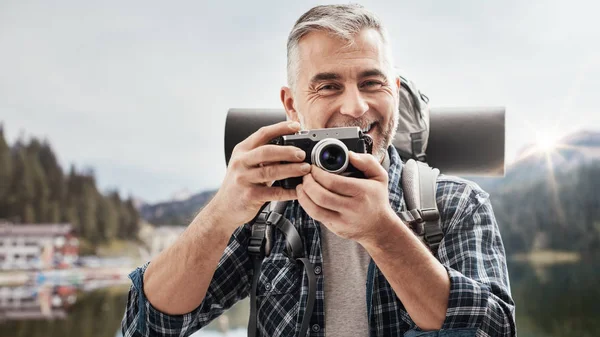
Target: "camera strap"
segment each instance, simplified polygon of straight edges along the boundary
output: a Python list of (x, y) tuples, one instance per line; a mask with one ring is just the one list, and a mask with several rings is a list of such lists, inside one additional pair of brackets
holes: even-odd
[[(316, 295), (316, 276), (314, 275), (312, 263), (304, 255), (304, 251), (301, 237), (295, 227), (283, 215), (287, 206), (288, 202), (285, 202), (274, 202), (263, 205), (260, 212), (251, 223), (252, 230), (248, 246), (248, 252), (253, 262), (254, 268), (251, 293), (250, 314), (248, 328), (248, 337), (254, 337), (258, 335), (257, 316), (257, 299), (256, 297), (261, 268), (264, 258), (270, 255), (271, 250), (273, 246), (273, 227), (277, 228), (284, 234), (286, 241), (285, 255), (296, 262), (302, 263), (306, 272), (308, 279), (308, 296), (306, 308), (303, 318), (299, 337), (305, 337), (307, 333), (314, 306)], [(275, 205), (272, 210), (273, 203)]]
[(443, 233), (440, 226), (440, 214), (437, 207), (436, 192), (437, 178), (440, 172), (427, 164), (413, 159), (409, 159), (404, 166), (402, 173), (402, 187), (408, 211), (402, 212), (399, 215), (402, 220), (407, 223), (413, 230), (425, 243), (435, 256), (440, 243), (443, 238)]

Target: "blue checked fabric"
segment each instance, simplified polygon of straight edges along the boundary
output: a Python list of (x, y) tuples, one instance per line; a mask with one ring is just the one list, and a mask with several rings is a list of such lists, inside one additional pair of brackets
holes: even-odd
[[(488, 194), (474, 183), (454, 177), (440, 175), (438, 179), (437, 200), (444, 236), (436, 256), (446, 268), (451, 281), (451, 288), (446, 318), (441, 331), (422, 332), (410, 318), (402, 303), (384, 276), (372, 260), (368, 269), (366, 293), (369, 336), (516, 336), (514, 301), (511, 297), (505, 252)], [(219, 263), (204, 300), (195, 310), (187, 314), (174, 316), (161, 313), (146, 300), (143, 291), (143, 274), (150, 261), (129, 274), (132, 282), (122, 323), (123, 337), (142, 336), (187, 336), (202, 328), (237, 302), (249, 295), (253, 273), (253, 264), (246, 251), (251, 228), (246, 224), (235, 231)], [(298, 334), (307, 301), (308, 282), (303, 268), (284, 256), (285, 242), (283, 234), (276, 230), (275, 242), (271, 255), (264, 260), (258, 286), (258, 328), (261, 336), (293, 336)], [(286, 210), (285, 215), (298, 230), (304, 241), (305, 254), (315, 266), (322, 266), (322, 258), (319, 223), (308, 216), (295, 200)], [(392, 145), (388, 150), (390, 157), (389, 182), (389, 201), (398, 214), (406, 209), (400, 183), (402, 161)], [(317, 275), (317, 294), (308, 336), (322, 337), (326, 335), (324, 308), (323, 272)]]

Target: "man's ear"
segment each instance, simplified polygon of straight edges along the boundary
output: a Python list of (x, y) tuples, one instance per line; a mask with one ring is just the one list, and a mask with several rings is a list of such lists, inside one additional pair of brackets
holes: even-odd
[(299, 117), (294, 105), (294, 98), (292, 92), (292, 90), (288, 87), (283, 86), (280, 92), (280, 97), (286, 113), (288, 120), (293, 121), (300, 122)]

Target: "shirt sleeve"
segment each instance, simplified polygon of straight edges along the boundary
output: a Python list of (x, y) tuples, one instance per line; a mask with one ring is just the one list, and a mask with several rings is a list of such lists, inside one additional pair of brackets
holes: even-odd
[(205, 326), (232, 306), (238, 301), (249, 295), (253, 270), (253, 265), (247, 254), (246, 249), (250, 230), (248, 226), (242, 226), (234, 232), (218, 264), (204, 299), (200, 305), (191, 312), (183, 315), (169, 315), (161, 312), (152, 306), (145, 296), (143, 289), (143, 275), (150, 262), (134, 270), (129, 276), (132, 282), (128, 295), (128, 299), (124, 316), (121, 323), (121, 329), (124, 337), (155, 337), (188, 336)]
[(446, 205), (447, 212), (442, 212), (442, 222), (446, 228), (444, 238), (438, 250), (438, 258), (447, 270), (450, 280), (450, 292), (446, 317), (442, 330), (454, 329), (477, 328), (477, 336), (516, 336), (515, 307), (511, 294), (504, 247), (488, 194), (472, 183), (457, 189), (454, 193), (441, 194), (449, 197), (441, 203)]

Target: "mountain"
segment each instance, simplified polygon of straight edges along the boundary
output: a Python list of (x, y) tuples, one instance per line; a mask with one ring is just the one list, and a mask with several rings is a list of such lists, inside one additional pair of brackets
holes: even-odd
[(484, 189), (497, 191), (506, 188), (513, 188), (521, 184), (527, 184), (542, 177), (549, 179), (557, 175), (568, 172), (584, 165), (588, 165), (594, 162), (600, 161), (600, 131), (580, 131), (568, 135), (557, 141), (551, 149), (544, 149), (535, 144), (524, 147), (519, 153), (516, 161), (508, 166), (504, 177), (466, 177), (467, 179), (475, 181)]
[(184, 201), (188, 199), (193, 196), (193, 193), (187, 189), (183, 189), (181, 190), (176, 192), (172, 195), (171, 200), (172, 201)]
[(155, 225), (182, 225), (187, 226), (203, 206), (210, 201), (216, 192), (216, 190), (200, 192), (182, 200), (175, 200), (153, 204), (146, 204), (141, 206), (140, 211), (141, 216), (147, 221)]

